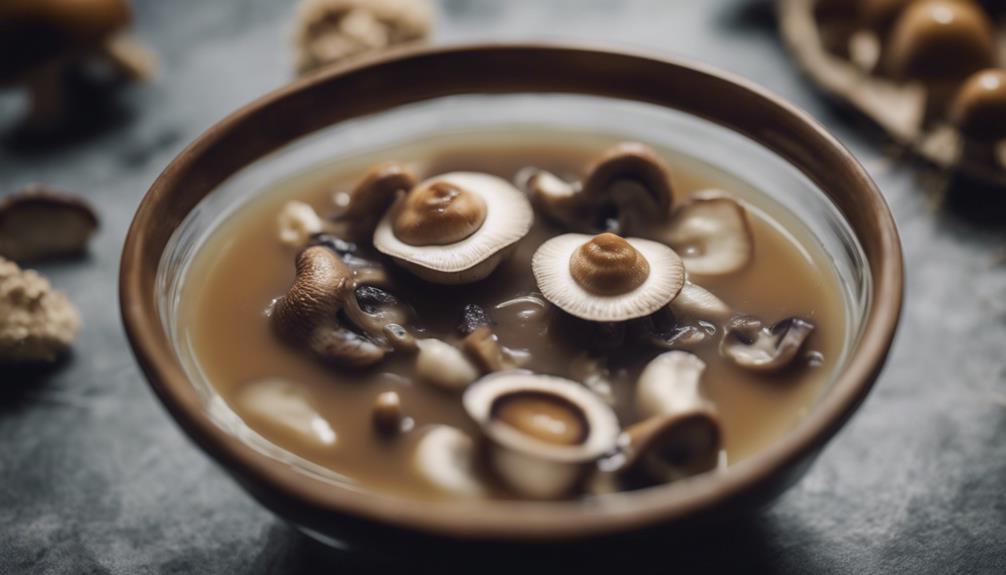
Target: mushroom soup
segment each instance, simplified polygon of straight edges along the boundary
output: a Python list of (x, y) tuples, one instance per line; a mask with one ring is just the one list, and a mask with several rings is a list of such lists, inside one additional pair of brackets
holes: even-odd
[(500, 132), (441, 135), (324, 165), (278, 184), (224, 220), (202, 246), (186, 273), (178, 328), (179, 348), (252, 430), (275, 445), (363, 487), (411, 497), (573, 498), (668, 483), (728, 466), (757, 453), (798, 423), (823, 392), (843, 354), (847, 325), (839, 280), (820, 248), (787, 211), (744, 183), (693, 159), (638, 143), (576, 133)]

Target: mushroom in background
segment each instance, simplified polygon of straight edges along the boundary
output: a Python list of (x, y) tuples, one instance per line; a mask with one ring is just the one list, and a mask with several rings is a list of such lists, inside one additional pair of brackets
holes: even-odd
[(80, 255), (86, 250), (88, 241), (98, 227), (98, 218), (91, 206), (81, 198), (45, 185), (36, 184), (27, 187), (0, 200), (0, 256), (20, 262), (35, 261), (47, 259)]
[(962, 144), (959, 154), (961, 157), (992, 165), (1004, 166), (999, 154), (999, 148), (1006, 135), (1006, 69), (987, 69), (974, 74), (966, 81), (957, 94), (951, 107), (951, 120), (961, 134)]
[(26, 126), (38, 130), (53, 129), (65, 121), (70, 104), (65, 83), (66, 73), (71, 69), (94, 63), (103, 64), (118, 76), (133, 80), (146, 80), (153, 76), (156, 66), (156, 56), (124, 32), (131, 19), (131, 10), (127, 0), (6, 0), (0, 3), (0, 55), (0, 87), (24, 85), (30, 93), (30, 109)]
[(428, 0), (302, 0), (297, 9), (294, 26), (293, 41), (295, 64), (298, 73), (305, 74), (323, 66), (401, 44), (425, 40), (429, 35), (434, 23), (434, 8)]
[(22, 270), (14, 263), (0, 257), (0, 365), (50, 363), (55, 361), (68, 351), (80, 327), (80, 317), (78, 311), (63, 293), (56, 291), (44, 277), (32, 270)]

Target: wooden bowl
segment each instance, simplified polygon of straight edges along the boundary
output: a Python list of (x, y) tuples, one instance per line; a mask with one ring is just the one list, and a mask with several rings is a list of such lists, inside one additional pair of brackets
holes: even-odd
[[(730, 515), (766, 501), (792, 484), (866, 397), (884, 362), (897, 325), (902, 299), (902, 257), (894, 221), (879, 191), (851, 154), (806, 114), (757, 87), (707, 68), (662, 57), (567, 45), (520, 44), (516, 45), (477, 45), (403, 51), (365, 62), (323, 71), (256, 100), (212, 127), (181, 153), (155, 181), (138, 210), (124, 245), (120, 283), (122, 317), (134, 352), (154, 391), (187, 434), (265, 506), (312, 534), (329, 541), (465, 541), (490, 543), (580, 541), (662, 525), (684, 526), (709, 517)], [(861, 255), (863, 307), (840, 374), (804, 421), (768, 449), (719, 473), (678, 484), (616, 495), (602, 502), (431, 502), (407, 500), (331, 482), (266, 455), (219, 425), (210, 415), (205, 394), (198, 391), (187, 376), (166, 327), (172, 321), (159, 301), (159, 276), (172, 235), (203, 199), (234, 173), (300, 137), (336, 124), (444, 96), (465, 95), (515, 95), (545, 98), (552, 94), (600, 96), (601, 105), (614, 107), (640, 101), (655, 110), (694, 118), (774, 155), (789, 170), (819, 190), (820, 201), (844, 222)]]

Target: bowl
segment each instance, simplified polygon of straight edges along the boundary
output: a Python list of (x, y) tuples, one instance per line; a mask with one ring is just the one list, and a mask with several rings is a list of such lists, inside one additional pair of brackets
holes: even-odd
[[(360, 63), (325, 70), (262, 97), (217, 123), (179, 154), (153, 184), (138, 209), (126, 239), (120, 274), (121, 311), (129, 341), (152, 389), (185, 432), (263, 505), (319, 539), (336, 544), (403, 541), (479, 542), (491, 544), (590, 540), (662, 526), (683, 527), (757, 508), (794, 483), (867, 396), (884, 363), (896, 329), (902, 301), (902, 257), (894, 221), (879, 191), (855, 158), (808, 115), (750, 83), (699, 65), (659, 56), (572, 45), (520, 44), (462, 46), (405, 50)], [(174, 315), (188, 262), (215, 225), (271, 183), (323, 161), (337, 161), (403, 138), (444, 131), (474, 131), (524, 124), (609, 133), (673, 148), (745, 180), (788, 209), (793, 225), (803, 226), (832, 260), (846, 299), (848, 336), (840, 365), (822, 397), (798, 425), (764, 451), (715, 475), (591, 501), (541, 502), (427, 502), (394, 497), (343, 481), (255, 437), (203, 379), (177, 336)]]

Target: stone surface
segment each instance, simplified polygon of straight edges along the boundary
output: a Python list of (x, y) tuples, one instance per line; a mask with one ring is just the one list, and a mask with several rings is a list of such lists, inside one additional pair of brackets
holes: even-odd
[[(761, 0), (649, 1), (587, 0), (445, 0), (437, 41), (544, 38), (596, 40), (660, 50), (706, 61), (766, 85), (819, 118), (862, 159), (883, 189), (898, 220), (905, 245), (909, 285), (903, 325), (887, 369), (869, 400), (824, 453), (808, 476), (767, 512), (641, 554), (595, 562), (609, 572), (637, 563), (636, 572), (774, 571), (784, 573), (1006, 573), (1006, 204), (1006, 194), (943, 180), (893, 152), (870, 126), (824, 102), (788, 62), (773, 30), (771, 5)], [(154, 177), (185, 144), (229, 111), (291, 78), (287, 39), (293, 4), (276, 0), (138, 2), (138, 33), (160, 53), (163, 68), (154, 84), (91, 100), (75, 137), (57, 146), (33, 143), (10, 132), (21, 101), (15, 94), (0, 94), (0, 195), (30, 182), (43, 181), (85, 194), (99, 207), (103, 223), (86, 260), (42, 266), (42, 270), (78, 303), (86, 323), (72, 359), (46, 375), (0, 371), (0, 573), (297, 573), (366, 571), (370, 559), (323, 550), (259, 507), (183, 436), (146, 387), (124, 339), (116, 302), (116, 275), (121, 244), (134, 209)]]

